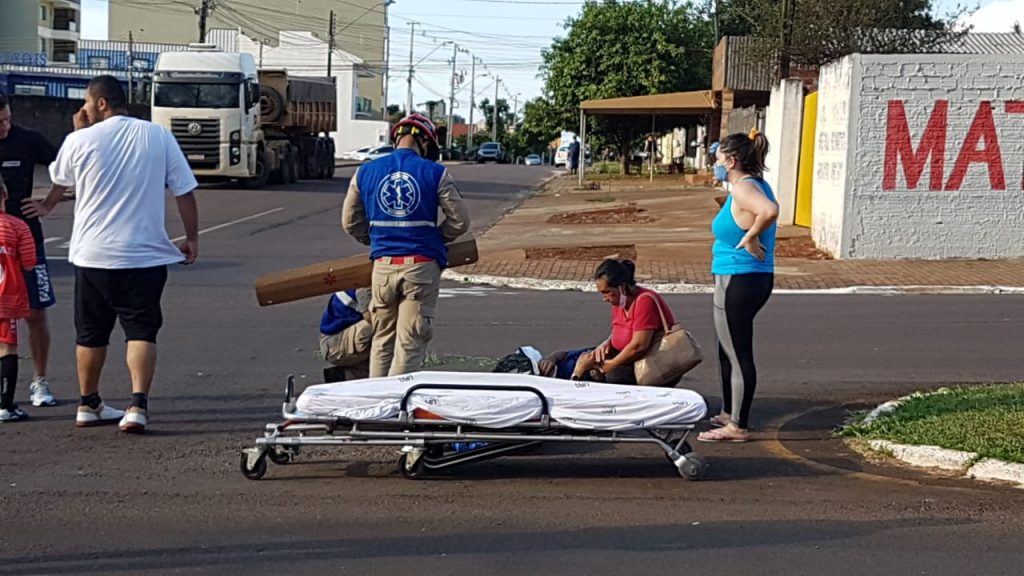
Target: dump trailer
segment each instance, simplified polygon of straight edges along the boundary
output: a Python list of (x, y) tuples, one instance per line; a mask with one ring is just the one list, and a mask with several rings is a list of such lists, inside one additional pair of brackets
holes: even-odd
[(334, 176), (335, 145), (329, 135), (337, 126), (337, 91), (332, 78), (290, 76), (284, 69), (258, 69), (251, 54), (223, 52), (209, 45), (193, 45), (189, 51), (164, 53), (159, 56), (153, 75), (152, 120), (170, 130), (180, 145), (197, 180), (204, 182), (235, 180), (250, 188), (261, 188), (269, 182), (277, 184), (293, 183), (299, 179), (322, 179)]

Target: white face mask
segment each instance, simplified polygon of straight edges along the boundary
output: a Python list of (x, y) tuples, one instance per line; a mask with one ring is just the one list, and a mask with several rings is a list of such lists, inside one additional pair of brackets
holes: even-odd
[(624, 287), (620, 287), (620, 291), (619, 306), (625, 308), (628, 300), (626, 291)]

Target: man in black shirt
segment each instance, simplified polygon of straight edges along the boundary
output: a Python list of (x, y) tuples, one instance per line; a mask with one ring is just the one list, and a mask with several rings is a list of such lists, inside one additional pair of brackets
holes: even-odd
[(50, 336), (47, 320), (46, 309), (56, 303), (44, 252), (44, 239), (41, 224), (37, 218), (25, 218), (22, 212), (22, 201), (31, 198), (34, 184), (34, 173), (36, 165), (49, 165), (56, 157), (57, 149), (39, 133), (13, 124), (8, 98), (0, 92), (0, 173), (7, 186), (9, 195), (6, 204), (7, 213), (24, 220), (30, 228), (36, 247), (38, 264), (35, 269), (26, 273), (26, 284), (28, 288), (31, 313), (27, 319), (30, 347), (35, 373), (30, 389), (30, 398), (34, 406), (55, 406), (56, 402), (51, 394), (46, 377), (50, 344)]

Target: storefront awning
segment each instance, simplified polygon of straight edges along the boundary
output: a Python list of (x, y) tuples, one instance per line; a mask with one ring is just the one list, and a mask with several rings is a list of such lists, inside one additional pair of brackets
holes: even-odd
[(710, 90), (695, 91), (597, 100), (589, 100), (581, 103), (580, 108), (582, 112), (588, 115), (647, 115), (670, 116), (699, 116), (711, 113), (716, 110), (714, 95)]

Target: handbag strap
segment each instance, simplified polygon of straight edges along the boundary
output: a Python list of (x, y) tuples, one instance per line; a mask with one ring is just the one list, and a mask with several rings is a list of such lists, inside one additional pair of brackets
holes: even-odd
[(671, 328), (668, 324), (667, 319), (662, 308), (660, 301), (651, 292), (646, 292), (637, 297), (637, 302), (641, 298), (645, 296), (649, 296), (653, 300), (658, 311), (660, 316), (664, 332), (667, 334)]

